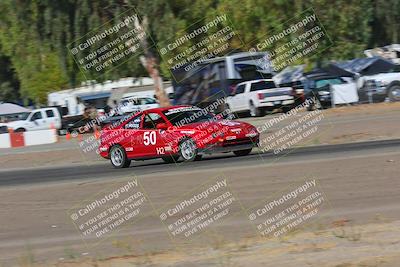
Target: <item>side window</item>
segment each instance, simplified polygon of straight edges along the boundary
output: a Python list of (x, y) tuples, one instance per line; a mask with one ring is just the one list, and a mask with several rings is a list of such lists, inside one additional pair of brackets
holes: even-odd
[(53, 110), (46, 110), (46, 114), (47, 118), (51, 118), (55, 117), (54, 114)]
[(37, 112), (36, 112), (32, 115), (31, 120), (32, 121), (40, 119), (42, 119), (42, 115), (40, 111), (39, 111)]
[(154, 99), (150, 98), (143, 98), (142, 100), (141, 98), (141, 103), (142, 105), (151, 104), (155, 104), (156, 102)]
[(245, 88), (245, 84), (241, 85), (239, 85), (236, 89), (236, 94), (239, 94), (244, 93)]
[(132, 119), (126, 124), (125, 124), (124, 128), (127, 129), (139, 129), (140, 127), (140, 125), (142, 114), (140, 114), (136, 116)]
[(143, 129), (156, 129), (156, 125), (160, 123), (165, 123), (165, 120), (162, 118), (160, 114), (156, 113), (148, 113), (144, 118), (143, 125)]

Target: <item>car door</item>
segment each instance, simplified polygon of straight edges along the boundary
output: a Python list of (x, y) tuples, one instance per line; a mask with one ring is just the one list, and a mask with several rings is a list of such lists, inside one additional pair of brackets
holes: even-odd
[(121, 130), (117, 129), (118, 142), (123, 146), (127, 154), (128, 158), (140, 157), (143, 156), (144, 150), (142, 136), (141, 124), (143, 113), (139, 113), (131, 119), (125, 124)]
[(59, 119), (56, 115), (53, 109), (47, 109), (44, 111), (46, 118), (45, 124), (47, 129), (55, 128), (59, 128), (60, 123)]
[(141, 133), (143, 140), (143, 154), (147, 157), (156, 157), (161, 156), (165, 154), (165, 144), (163, 132), (166, 130), (161, 130), (156, 128), (157, 124), (162, 123), (166, 123), (166, 122), (159, 112), (146, 112), (142, 120)]
[(29, 124), (28, 129), (31, 130), (40, 130), (47, 129), (45, 123), (46, 119), (44, 117), (44, 112), (40, 110), (33, 112), (32, 115), (29, 120)]
[(246, 96), (245, 92), (248, 91), (247, 88), (251, 84), (246, 83), (239, 86), (238, 87), (237, 94), (234, 96), (237, 97), (237, 106), (239, 111), (247, 110), (248, 104), (248, 100), (246, 97)]
[(243, 96), (244, 91), (245, 87), (245, 84), (241, 84), (237, 86), (235, 90), (235, 95), (230, 97), (229, 103), (230, 105), (231, 110), (234, 111), (234, 112), (243, 110), (243, 108), (241, 106), (241, 99)]

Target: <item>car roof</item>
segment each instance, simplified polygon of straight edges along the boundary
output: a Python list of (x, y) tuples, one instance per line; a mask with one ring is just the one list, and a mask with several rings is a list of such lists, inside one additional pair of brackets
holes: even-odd
[(122, 98), (121, 99), (121, 100), (132, 99), (139, 99), (148, 98), (155, 99), (154, 97), (148, 96), (126, 96)]
[(180, 108), (185, 107), (193, 107), (195, 106), (187, 105), (175, 105), (177, 106), (162, 107), (154, 108), (145, 110), (144, 112), (148, 113), (151, 112), (160, 112), (158, 111), (162, 112), (172, 109)]
[(255, 80), (245, 81), (238, 84), (239, 85), (249, 83), (255, 83), (265, 81), (273, 82), (273, 79), (259, 79)]

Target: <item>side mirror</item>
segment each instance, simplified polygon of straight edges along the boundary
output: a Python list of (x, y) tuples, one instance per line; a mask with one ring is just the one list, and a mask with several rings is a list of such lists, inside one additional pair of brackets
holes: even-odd
[(158, 123), (156, 126), (157, 129), (162, 130), (166, 130), (168, 127), (166, 123)]

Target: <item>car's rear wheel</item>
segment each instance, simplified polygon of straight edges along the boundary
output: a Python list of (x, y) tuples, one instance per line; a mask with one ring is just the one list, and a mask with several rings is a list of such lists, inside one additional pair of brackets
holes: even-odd
[(264, 116), (265, 114), (265, 110), (255, 107), (254, 103), (252, 102), (250, 102), (249, 105), (250, 111), (250, 115), (253, 117), (257, 117)]
[(126, 168), (130, 166), (131, 162), (132, 161), (128, 159), (124, 148), (119, 145), (116, 145), (112, 147), (110, 151), (110, 160), (112, 164), (115, 168)]
[(251, 148), (249, 149), (234, 151), (232, 152), (237, 156), (245, 156), (251, 153), (252, 149)]
[(180, 156), (178, 155), (170, 155), (172, 156), (168, 156), (162, 157), (162, 160), (167, 163), (173, 163), (177, 162)]
[(198, 152), (198, 150), (196, 144), (193, 139), (188, 138), (186, 138), (182, 140), (179, 145), (179, 149), (180, 155), (184, 161), (193, 161), (196, 159)]
[(285, 106), (281, 108), (283, 113), (288, 113), (289, 111), (293, 109), (293, 107), (289, 106)]

